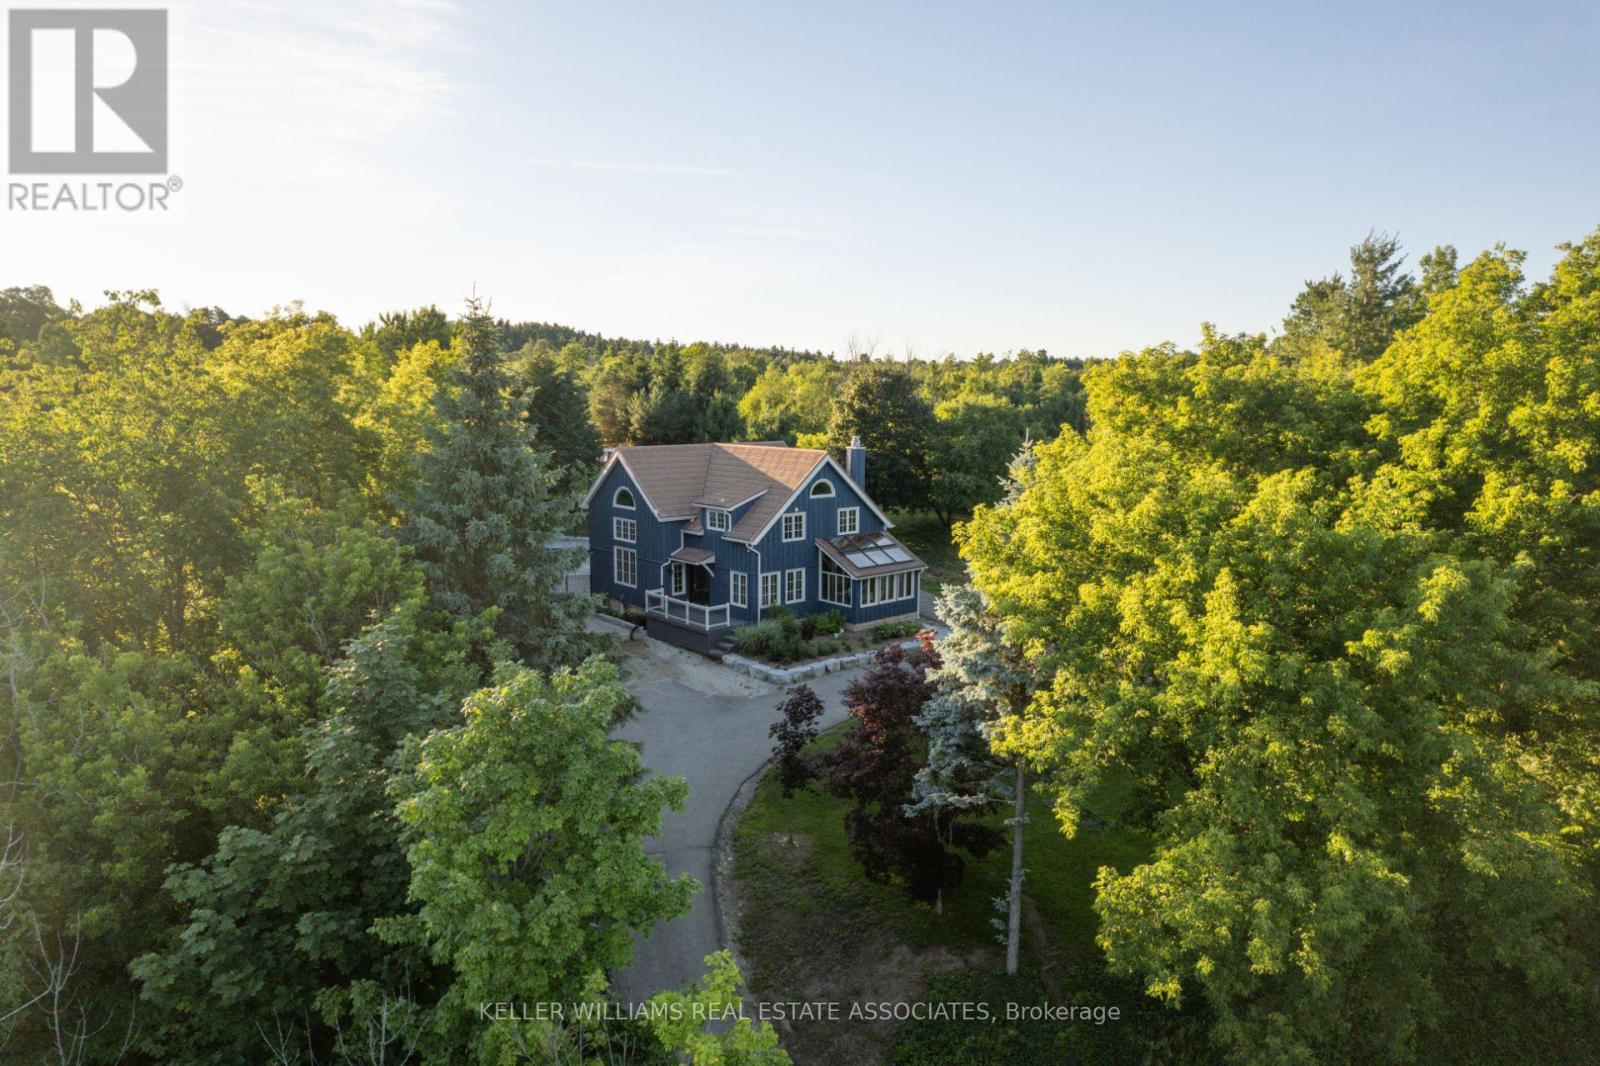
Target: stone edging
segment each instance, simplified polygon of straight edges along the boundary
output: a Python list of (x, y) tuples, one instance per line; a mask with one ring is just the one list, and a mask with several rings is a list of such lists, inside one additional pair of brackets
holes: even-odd
[[(722, 659), (723, 664), (755, 678), (781, 686), (785, 686), (870, 663), (880, 649), (877, 648), (802, 664), (787, 668), (774, 666), (734, 654), (725, 654)], [(900, 642), (901, 649), (912, 650), (919, 646), (919, 641), (912, 639)]]

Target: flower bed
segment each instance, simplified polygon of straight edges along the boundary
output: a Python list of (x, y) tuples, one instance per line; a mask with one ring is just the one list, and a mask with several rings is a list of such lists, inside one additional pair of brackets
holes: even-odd
[(735, 635), (735, 651), (744, 658), (775, 666), (787, 666), (874, 649), (889, 641), (914, 636), (922, 627), (919, 622), (887, 623), (862, 631), (847, 631), (844, 614), (838, 611), (829, 611), (796, 619), (786, 608), (772, 608), (762, 621), (738, 630)]

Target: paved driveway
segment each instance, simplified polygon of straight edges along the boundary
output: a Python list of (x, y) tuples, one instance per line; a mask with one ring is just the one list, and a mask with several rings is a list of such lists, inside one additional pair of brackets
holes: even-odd
[[(670, 874), (690, 873), (701, 886), (687, 915), (658, 924), (646, 938), (637, 939), (632, 966), (616, 975), (614, 989), (621, 1002), (640, 1003), (659, 990), (683, 987), (704, 976), (704, 956), (722, 948), (711, 887), (715, 840), (719, 820), (743, 782), (770, 757), (772, 742), (768, 734), (782, 690), (658, 642), (643, 639), (627, 644), (634, 668), (629, 686), (645, 706), (642, 714), (617, 731), (620, 738), (641, 741), (643, 763), (660, 774), (685, 777), (690, 787), (685, 811), (666, 814), (660, 835), (647, 844), (647, 851), (661, 859)], [(845, 718), (840, 692), (859, 671), (824, 676), (809, 683), (825, 702), (824, 727)]]

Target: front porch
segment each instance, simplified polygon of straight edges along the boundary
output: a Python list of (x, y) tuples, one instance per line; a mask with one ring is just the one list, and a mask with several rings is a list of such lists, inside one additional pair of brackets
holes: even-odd
[(702, 654), (713, 654), (724, 650), (724, 639), (732, 634), (730, 604), (708, 605), (669, 595), (662, 589), (646, 590), (646, 632), (648, 636)]

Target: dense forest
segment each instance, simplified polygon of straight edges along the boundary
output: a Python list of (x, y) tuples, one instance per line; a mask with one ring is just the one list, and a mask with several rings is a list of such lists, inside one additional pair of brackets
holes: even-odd
[[(634, 705), (581, 596), (561, 592), (572, 559), (555, 547), (608, 444), (778, 439), (836, 449), (862, 436), (879, 502), (953, 526), (984, 614), (1013, 648), (1029, 697), (997, 714), (993, 754), (1030, 771), (1070, 829), (1114, 776), (1120, 805), (1096, 813), (1149, 828), (1157, 848), (1147, 863), (1095, 885), (1106, 963), (1167, 1003), (1204, 1000), (1216, 1047), (1237, 1062), (1413, 1061), (1441, 1032), (1465, 1032), (1504, 1061), (1573, 1057), (1593, 1027), (1600, 823), (1600, 233), (1568, 249), (1548, 282), (1527, 283), (1518, 253), (1497, 249), (1463, 266), (1443, 247), (1407, 271), (1397, 241), (1373, 235), (1353, 249), (1348, 271), (1309, 282), (1272, 335), (1207, 331), (1196, 351), (1170, 345), (1085, 363), (1040, 352), (919, 360), (609, 338), (546, 324), (496, 321), (486, 307), (400, 311), (355, 329), (295, 305), (250, 318), (213, 308), (173, 313), (151, 292), (117, 292), (91, 312), (34, 286), (0, 294), (0, 1058), (67, 1063), (669, 1061), (692, 1045), (706, 1062), (781, 1062), (771, 1030), (744, 1025), (713, 1034), (645, 1023), (477, 1025), (480, 1001), (603, 1000), (635, 932), (686, 910), (694, 885), (670, 878), (642, 849), (685, 785), (643, 774), (637, 750), (608, 738)], [(661, 993), (727, 999), (736, 980), (720, 960), (701, 989)]]

